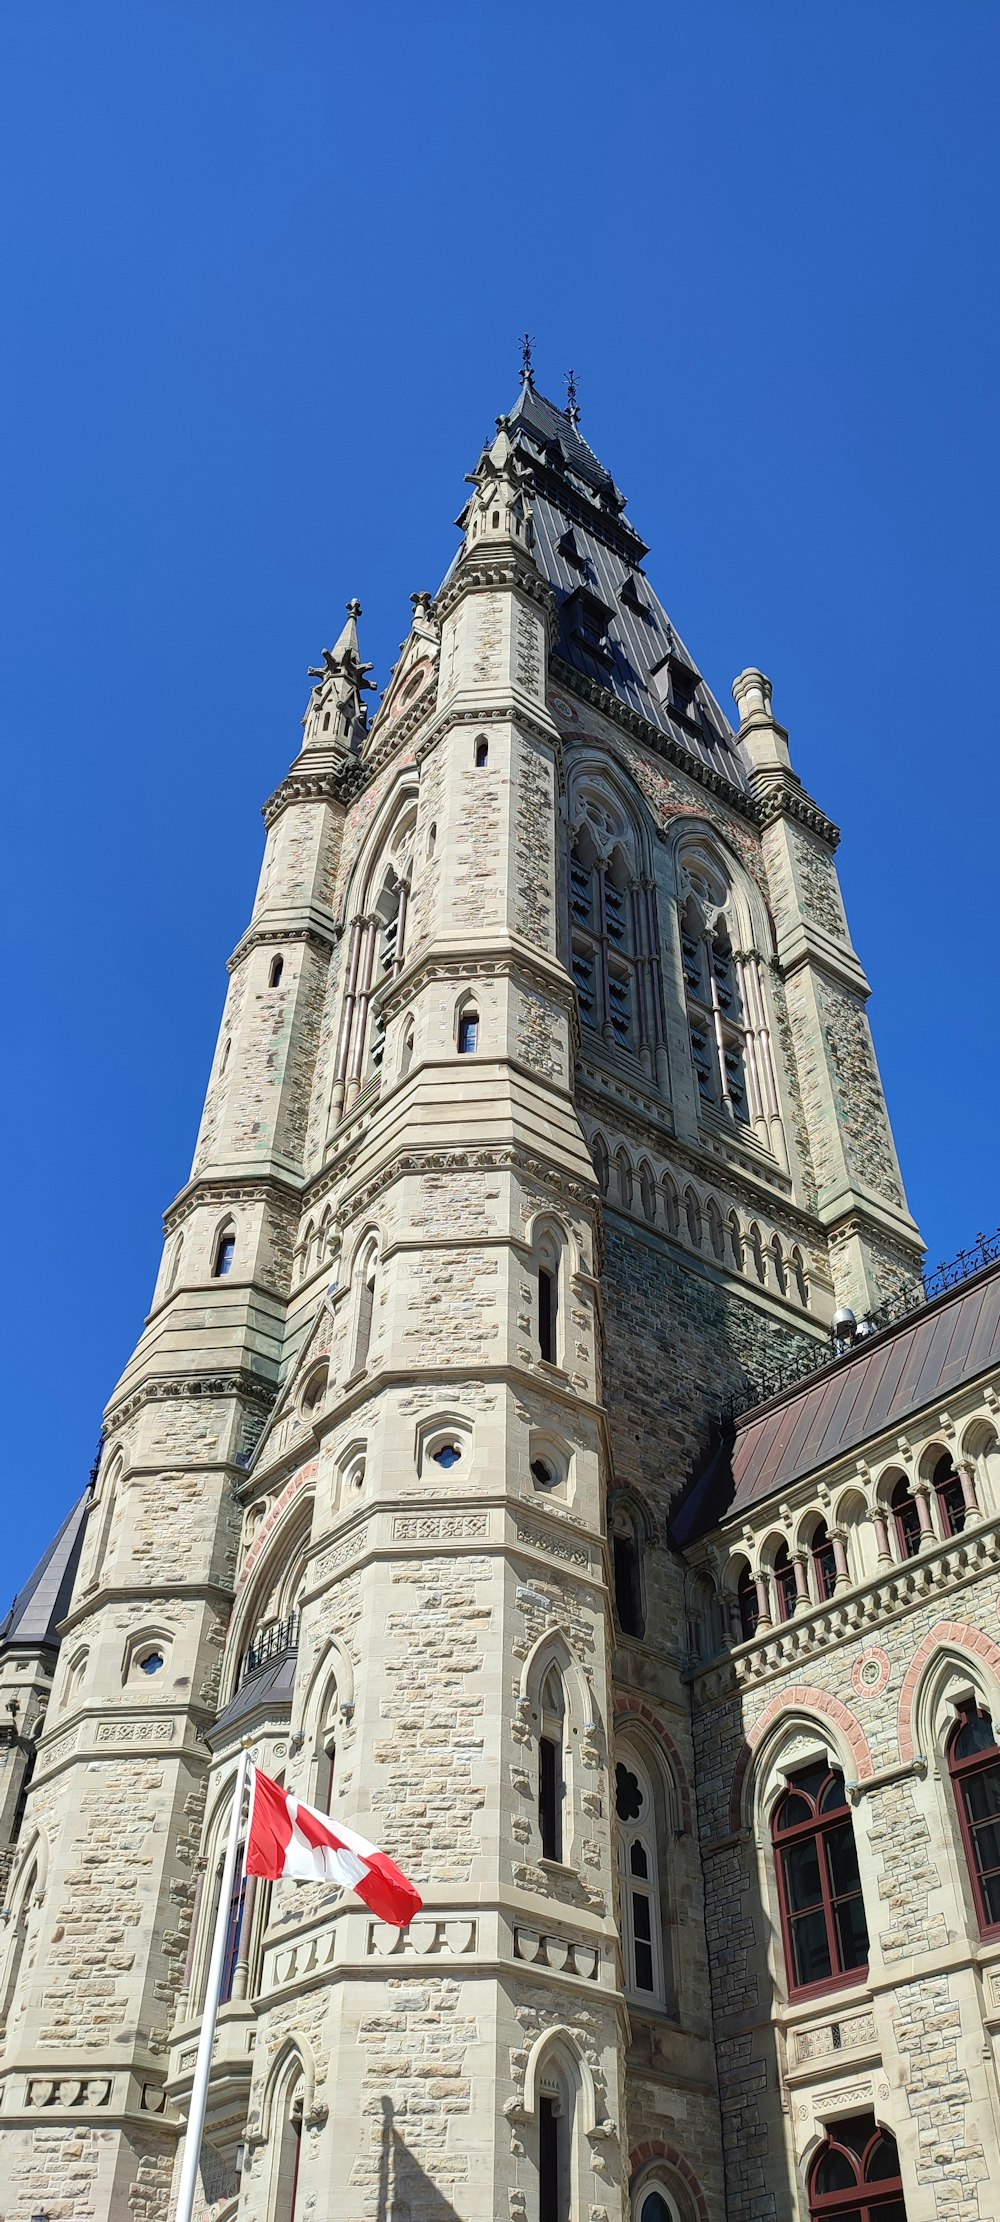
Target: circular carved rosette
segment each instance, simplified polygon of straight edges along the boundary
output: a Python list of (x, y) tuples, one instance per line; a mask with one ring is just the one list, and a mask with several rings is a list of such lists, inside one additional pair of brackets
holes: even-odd
[(871, 1647), (863, 1652), (854, 1663), (851, 1678), (853, 1689), (857, 1696), (876, 1697), (887, 1687), (891, 1671), (891, 1664), (888, 1654), (880, 1647)]

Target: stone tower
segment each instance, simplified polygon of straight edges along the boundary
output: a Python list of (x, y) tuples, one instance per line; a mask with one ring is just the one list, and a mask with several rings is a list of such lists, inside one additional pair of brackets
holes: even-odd
[(412, 629), (373, 719), (356, 608), (316, 672), (299, 755), (264, 809), (268, 843), (251, 922), (236, 950), (192, 1175), (167, 1215), (163, 1261), (143, 1335), (108, 1408), (101, 1469), (11, 1882), (0, 2144), (0, 2212), (165, 2222), (190, 2085), (236, 1755), (248, 1735), (264, 1768), (384, 1844), (422, 1886), (425, 1913), (401, 1936), (332, 1889), (249, 1885), (234, 1903), (203, 2166), (205, 2210), (251, 2222), (620, 2222), (637, 2165), (655, 2164), (669, 2222), (723, 2222), (723, 2167), (685, 1675), (698, 1599), (668, 1537), (668, 1511), (730, 1395), (819, 1351), (836, 1301), (863, 1313), (917, 1272), (920, 1244), (907, 1213), (834, 866), (837, 831), (799, 785), (761, 673), (740, 675), (733, 731), (655, 595), (623, 497), (577, 428), (526, 379), (474, 470), (458, 555), (438, 596), (415, 595)]

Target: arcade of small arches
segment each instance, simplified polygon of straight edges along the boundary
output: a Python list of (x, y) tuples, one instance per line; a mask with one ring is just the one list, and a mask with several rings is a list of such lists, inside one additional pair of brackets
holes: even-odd
[(743, 1641), (832, 1600), (928, 1551), (951, 1542), (1000, 1506), (1000, 1448), (992, 1417), (979, 1416), (967, 1424), (951, 1446), (936, 1437), (903, 1462), (899, 1455), (874, 1476), (867, 1469), (838, 1490), (824, 1489), (787, 1518), (775, 1518), (773, 1503), (761, 1508), (755, 1530), (745, 1525), (737, 1544), (713, 1548), (713, 1568), (701, 1568), (693, 1580), (690, 1612), (691, 1650), (704, 1659), (730, 1640)]
[(799, 1244), (785, 1244), (777, 1231), (768, 1231), (757, 1218), (744, 1222), (734, 1207), (725, 1212), (713, 1193), (705, 1197), (691, 1180), (681, 1190), (668, 1168), (657, 1172), (646, 1154), (635, 1161), (624, 1143), (611, 1150), (600, 1130), (591, 1135), (590, 1148), (601, 1193), (615, 1208), (644, 1219), (648, 1225), (663, 1229), (673, 1240), (758, 1283), (760, 1287), (803, 1308), (810, 1308), (810, 1286), (803, 1252)]

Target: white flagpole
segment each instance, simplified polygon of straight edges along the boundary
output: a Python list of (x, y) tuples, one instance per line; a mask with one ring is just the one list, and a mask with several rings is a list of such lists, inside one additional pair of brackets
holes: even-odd
[(248, 1749), (243, 1748), (238, 1762), (231, 1817), (206, 1987), (202, 2023), (192, 2085), (175, 2222), (192, 2222), (207, 2103), (210, 2072), (219, 2003), (229, 1918), (242, 1827), (244, 1799), (250, 1764)]

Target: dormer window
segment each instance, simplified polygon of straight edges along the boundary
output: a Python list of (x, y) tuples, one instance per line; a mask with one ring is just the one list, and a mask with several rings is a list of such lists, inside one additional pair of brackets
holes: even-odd
[(588, 568), (586, 555), (578, 548), (573, 529), (569, 528), (563, 535), (558, 544), (558, 551), (564, 559), (585, 574)]
[(688, 725), (698, 727), (701, 722), (701, 707), (696, 698), (698, 688), (701, 683), (699, 673), (673, 649), (650, 673), (658, 696), (671, 715)]
[(572, 638), (593, 657), (604, 662), (610, 662), (612, 653), (608, 630), (613, 612), (599, 597), (586, 588), (579, 586), (569, 598), (565, 607)]
[(630, 609), (647, 620), (651, 619), (651, 609), (643, 591), (645, 581), (633, 573), (629, 573), (624, 581), (620, 591), (620, 600)]

